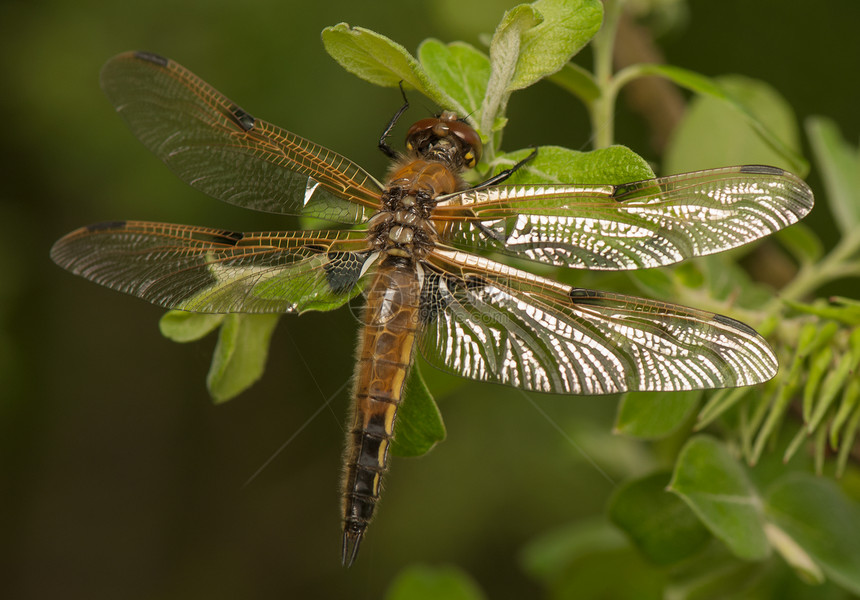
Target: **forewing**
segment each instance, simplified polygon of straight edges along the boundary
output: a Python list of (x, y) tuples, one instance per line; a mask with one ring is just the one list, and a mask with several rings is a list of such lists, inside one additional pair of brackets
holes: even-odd
[(363, 231), (317, 231), (244, 233), (190, 226), (134, 221), (97, 224), (71, 232), (52, 246), (51, 257), (57, 264), (75, 274), (110, 288), (133, 295), (165, 308), (211, 313), (286, 313), (337, 308), (360, 292), (360, 276), (370, 253), (365, 250)]
[(470, 254), (438, 249), (429, 256), (422, 291), (423, 333), (419, 344), (425, 359), (439, 368), (470, 379), (500, 383), (531, 391), (584, 395), (609, 394), (630, 391), (671, 391), (742, 386), (764, 382), (776, 375), (777, 360), (767, 343), (753, 330), (742, 323), (720, 315), (651, 300), (574, 288)]
[(181, 65), (157, 55), (143, 52), (129, 52), (117, 56), (106, 63), (101, 72), (101, 86), (137, 138), (161, 159), (183, 180), (212, 197), (247, 208), (276, 213), (311, 216), (344, 223), (361, 223), (379, 206), (380, 184), (360, 167), (345, 157), (251, 115)]
[(773, 233), (798, 221), (812, 209), (814, 199), (810, 188), (796, 176), (777, 168), (751, 165), (694, 172), (621, 185), (593, 186), (561, 185), (497, 186), (467, 191), (444, 198), (434, 213), (434, 220), (442, 226), (441, 241), (462, 249), (486, 249), (553, 265), (587, 269), (626, 270), (668, 265), (690, 257), (707, 255), (737, 247)]

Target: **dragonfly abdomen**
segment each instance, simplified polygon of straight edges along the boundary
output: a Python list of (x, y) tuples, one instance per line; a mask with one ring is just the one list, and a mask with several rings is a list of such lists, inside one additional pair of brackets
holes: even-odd
[(390, 255), (383, 260), (368, 291), (363, 328), (359, 342), (353, 398), (353, 416), (346, 443), (343, 491), (343, 517), (344, 523), (343, 558), (344, 564), (351, 564), (357, 554), (358, 548), (379, 497), (382, 477), (387, 469), (389, 447), (394, 434), (395, 418), (412, 360), (420, 300), (420, 284), (415, 266), (410, 259)]

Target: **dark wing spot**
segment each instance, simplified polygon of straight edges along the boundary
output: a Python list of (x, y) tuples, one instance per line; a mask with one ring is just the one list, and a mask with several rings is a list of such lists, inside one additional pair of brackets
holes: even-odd
[(123, 229), (126, 225), (126, 221), (108, 221), (89, 225), (85, 228), (89, 232), (93, 232), (111, 229)]
[(744, 323), (720, 314), (715, 314), (713, 317), (713, 321), (723, 324), (748, 334), (751, 335), (758, 335), (754, 329)]
[(596, 300), (604, 297), (602, 293), (598, 291), (582, 288), (572, 288), (569, 293), (569, 297), (572, 301), (580, 303), (586, 303), (590, 300)]
[(251, 130), (255, 124), (255, 118), (241, 108), (237, 104), (232, 104), (229, 110), (231, 115), (238, 124), (246, 131)]
[(245, 233), (224, 230), (213, 233), (208, 233), (194, 232), (192, 236), (195, 240), (235, 246), (245, 237)]
[(468, 274), (464, 279), (466, 285), (466, 289), (473, 292), (480, 292), (490, 284), (485, 278), (472, 274)]
[(755, 174), (782, 175), (786, 172), (780, 168), (764, 165), (745, 165), (740, 167), (740, 172), (743, 173)]
[(342, 294), (347, 292), (353, 288), (357, 283), (363, 266), (371, 252), (332, 252), (327, 254), (329, 261), (325, 266), (326, 279), (329, 286), (335, 294)]
[(168, 66), (169, 60), (166, 58), (157, 54), (145, 51), (138, 51), (134, 53), (135, 57), (158, 65), (164, 67)]
[(631, 189), (627, 186), (622, 184), (612, 186), (612, 190), (611, 197), (616, 199), (624, 195)]

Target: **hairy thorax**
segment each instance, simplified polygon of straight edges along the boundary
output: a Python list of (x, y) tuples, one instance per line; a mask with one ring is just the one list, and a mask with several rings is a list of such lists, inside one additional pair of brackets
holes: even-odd
[(445, 161), (404, 157), (394, 165), (391, 171), (389, 183), (382, 195), (382, 209), (369, 220), (368, 239), (372, 248), (387, 255), (420, 260), (434, 247), (437, 237), (437, 231), (430, 219), (437, 197), (463, 189), (464, 184), (457, 174)]

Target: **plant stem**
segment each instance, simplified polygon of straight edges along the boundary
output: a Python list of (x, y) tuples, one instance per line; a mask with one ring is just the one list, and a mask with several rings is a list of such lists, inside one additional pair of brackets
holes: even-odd
[(823, 259), (817, 263), (804, 265), (800, 270), (795, 278), (779, 292), (779, 297), (773, 300), (766, 308), (767, 312), (772, 312), (780, 307), (782, 300), (802, 301), (803, 297), (813, 292), (825, 284), (841, 278), (853, 276), (860, 277), (860, 268), (852, 259), (860, 249), (860, 235), (856, 234), (842, 237), (836, 247)]
[(600, 31), (595, 35), (593, 44), (594, 50), (594, 63), (595, 79), (601, 94), (591, 106), (591, 117), (595, 148), (602, 148), (612, 145), (614, 138), (614, 106), (616, 95), (616, 88), (612, 85), (613, 65), (613, 53), (617, 29), (622, 6), (624, 0), (604, 0), (604, 19)]

